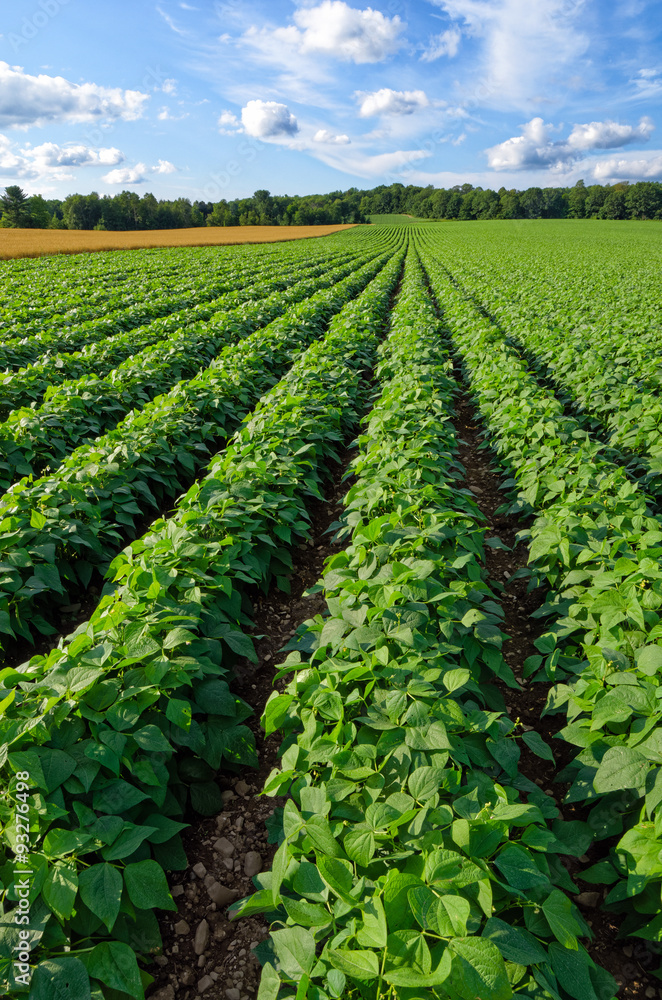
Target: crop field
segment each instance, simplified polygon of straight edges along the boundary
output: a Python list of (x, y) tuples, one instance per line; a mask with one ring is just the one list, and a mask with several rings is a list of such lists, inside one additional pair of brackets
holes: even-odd
[(662, 449), (660, 237), (656, 223), (581, 221), (435, 223), (407, 220), (283, 244), (167, 248), (8, 261), (0, 265), (0, 890), (0, 985), (5, 995), (55, 1000), (603, 1000), (662, 997)]
[(350, 228), (349, 225), (309, 226), (271, 226), (197, 227), (185, 229), (130, 231), (123, 232), (71, 230), (9, 229), (0, 230), (0, 259), (20, 258), (65, 253), (78, 253), (125, 249), (258, 243), (293, 240), (321, 236)]

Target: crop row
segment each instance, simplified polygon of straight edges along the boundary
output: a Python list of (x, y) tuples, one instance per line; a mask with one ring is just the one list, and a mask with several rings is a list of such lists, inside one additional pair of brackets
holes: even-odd
[[(102, 300), (92, 294), (93, 304), (81, 299), (80, 289), (84, 279), (80, 272), (85, 269), (85, 255), (75, 255), (65, 273), (69, 278), (59, 287), (52, 267), (44, 274), (51, 300), (57, 308), (51, 315), (29, 318), (39, 290), (35, 285), (35, 270), (29, 272), (30, 278), (15, 292), (12, 306), (5, 315), (2, 327), (4, 345), (18, 345), (18, 351), (30, 349), (23, 341), (27, 338), (45, 349), (53, 343), (81, 340), (85, 334), (90, 341), (142, 324), (150, 319), (204, 299), (213, 287), (222, 287), (228, 274), (232, 274), (239, 263), (260, 266), (286, 259), (314, 258), (318, 254), (325, 255), (341, 243), (319, 238), (309, 246), (296, 241), (289, 245), (267, 245), (235, 247), (233, 253), (222, 247), (189, 250), (189, 255), (165, 250), (151, 256), (144, 253), (137, 268), (127, 268), (128, 283), (121, 265), (126, 252), (119, 252), (120, 270)], [(60, 311), (67, 300), (73, 308)], [(96, 280), (88, 279), (93, 289)]]
[[(280, 275), (269, 275), (241, 305), (227, 311), (222, 309), (208, 321), (177, 327), (174, 332), (128, 357), (104, 378), (90, 373), (49, 388), (42, 406), (14, 409), (0, 427), (0, 487), (6, 488), (21, 476), (42, 474), (45, 470), (54, 469), (73, 448), (111, 429), (135, 407), (144, 405), (182, 379), (189, 378), (207, 365), (223, 346), (249, 334), (277, 317), (293, 302), (300, 301), (326, 281), (332, 261), (311, 266), (300, 264)], [(333, 271), (342, 274), (350, 273), (356, 265), (352, 259)]]
[[(51, 401), (56, 386), (81, 379), (88, 375), (102, 379), (129, 360), (128, 365), (141, 364), (154, 356), (154, 351), (165, 351), (181, 333), (196, 324), (208, 322), (220, 314), (235, 310), (245, 303), (257, 302), (276, 291), (287, 289), (293, 282), (306, 276), (323, 273), (328, 269), (361, 257), (337, 252), (312, 263), (299, 260), (281, 261), (278, 270), (271, 263), (260, 269), (256, 267), (239, 269), (227, 278), (227, 288), (232, 289), (205, 301), (204, 297), (193, 306), (189, 306), (139, 327), (87, 345), (79, 351), (46, 355), (41, 361), (0, 377), (0, 411), (6, 419), (11, 410), (26, 405), (37, 406), (47, 392)], [(15, 427), (28, 415), (24, 413), (12, 417)]]
[[(144, 325), (87, 345), (79, 350), (54, 354), (47, 352), (43, 358), (21, 369), (0, 375), (0, 411), (5, 417), (14, 408), (40, 402), (49, 387), (92, 373), (103, 377), (128, 358), (136, 355), (144, 349), (193, 324), (210, 320), (216, 314), (233, 309), (245, 302), (265, 297), (277, 287), (287, 287), (292, 268), (282, 261), (276, 275), (273, 262), (260, 265), (255, 261), (238, 268), (227, 275), (225, 283), (227, 290), (217, 294), (218, 289), (199, 296), (195, 302), (164, 317), (153, 320)], [(321, 257), (307, 267), (320, 268), (336, 266), (352, 255), (336, 251), (325, 259)], [(294, 265), (295, 273), (301, 265), (300, 261)]]
[(484, 579), (482, 518), (468, 490), (461, 490), (456, 434), (449, 420), (456, 391), (442, 328), (429, 297), (415, 253), (410, 250), (405, 278), (376, 373), (379, 389), (350, 472), (357, 478), (345, 500), (344, 534), (351, 533), (349, 548), (328, 560), (322, 583), (329, 612), (301, 626), (277, 678), (293, 676), (283, 693), (273, 693), (262, 718), (266, 733), (282, 732), (282, 763), (265, 782), (266, 794), (287, 794), (279, 846), (271, 872), (257, 877), (258, 893), (236, 906), (237, 914), (267, 913), (273, 921), (260, 988), (260, 1000), (346, 997), (358, 985), (364, 998), (454, 998), (504, 1000), (517, 994), (557, 998), (560, 987), (580, 1000), (608, 1000), (615, 993), (612, 977), (594, 965), (578, 938), (591, 935), (585, 921), (562, 890), (577, 891), (557, 855), (581, 855), (592, 837), (585, 824), (560, 822), (554, 802), (517, 771), (521, 740), (543, 758), (552, 754), (536, 733), (519, 731), (500, 711), (504, 703), (492, 682), (496, 677), (517, 686), (501, 654), (501, 611)]
[(623, 468), (607, 461), (587, 432), (531, 374), (526, 363), (498, 329), (465, 300), (434, 259), (436, 246), (430, 241), (425, 258), (433, 288), (444, 311), (491, 444), (511, 476), (519, 495), (514, 509), (537, 515), (531, 528), (519, 534), (530, 542), (530, 564), (534, 582), (547, 584), (551, 593), (538, 614), (550, 619), (546, 632), (535, 642), (540, 654), (526, 662), (526, 675), (552, 683), (545, 712), (568, 717), (558, 736), (575, 749), (576, 756), (558, 778), (572, 783), (565, 802), (585, 804), (594, 841), (618, 839), (606, 858), (580, 875), (584, 881), (612, 887), (604, 902), (611, 909), (626, 916), (622, 932), (656, 941), (660, 925), (659, 900), (662, 872), (658, 862), (662, 792), (659, 724), (662, 714), (657, 694), (662, 673), (662, 570), (662, 523), (650, 513), (645, 494), (628, 479)]
[[(224, 759), (236, 763), (255, 759), (251, 733), (242, 723), (251, 710), (230, 692), (226, 679), (237, 656), (253, 655), (247, 631), (247, 592), (254, 586), (266, 587), (288, 571), (291, 547), (308, 536), (307, 501), (319, 494), (320, 480), (365, 404), (364, 370), (371, 365), (404, 255), (398, 249), (375, 279), (334, 318), (323, 341), (313, 344), (257, 408), (250, 421), (237, 432), (225, 454), (212, 460), (207, 475), (182, 498), (174, 517), (158, 522), (112, 564), (116, 588), (66, 643), (14, 671), (3, 671), (2, 766), (2, 847), (26, 858), (33, 872), (30, 901), (36, 965), (31, 988), (51, 995), (64, 988), (78, 1000), (91, 1000), (91, 989), (118, 990), (140, 999), (151, 977), (137, 968), (136, 952), (145, 960), (161, 946), (153, 908), (174, 909), (160, 864), (176, 869), (185, 865), (180, 839), (181, 819), (188, 797), (199, 811), (212, 814), (221, 807), (218, 789), (211, 779)], [(26, 768), (39, 789), (31, 794), (34, 851), (25, 855), (9, 813), (20, 811)], [(9, 858), (0, 870), (8, 900), (17, 903), (16, 878)], [(1, 941), (4, 956), (17, 941), (18, 927), (5, 922)]]
[[(6, 635), (29, 639), (37, 632), (52, 633), (59, 607), (67, 607), (90, 582), (94, 569), (103, 572), (126, 532), (132, 533), (137, 516), (164, 509), (207, 461), (208, 449), (230, 435), (259, 398), (284, 373), (294, 353), (321, 334), (329, 320), (381, 270), (390, 254), (383, 254), (345, 278), (348, 267), (299, 283), (288, 311), (285, 297), (274, 302), (274, 312), (283, 316), (256, 330), (237, 344), (231, 342), (205, 370), (129, 415), (117, 428), (74, 451), (55, 473), (30, 484), (20, 482), (0, 499), (1, 564), (0, 629)], [(267, 321), (269, 314), (265, 309), (260, 318)]]

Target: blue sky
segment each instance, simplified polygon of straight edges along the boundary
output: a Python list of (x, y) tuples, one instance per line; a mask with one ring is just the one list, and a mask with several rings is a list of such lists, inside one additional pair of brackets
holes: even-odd
[(28, 192), (60, 197), (72, 192), (114, 193), (124, 189), (210, 201), (245, 196), (262, 187), (276, 194), (312, 193), (398, 182), (447, 186), (467, 181), (485, 187), (518, 187), (646, 179), (662, 180), (662, 43), (662, 0), (385, 0), (369, 6), (358, 0), (175, 0), (13, 0), (0, 12), (0, 186), (18, 182)]

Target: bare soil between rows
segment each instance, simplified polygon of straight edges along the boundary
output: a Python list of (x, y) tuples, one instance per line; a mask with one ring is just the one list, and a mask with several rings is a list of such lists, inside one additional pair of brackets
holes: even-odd
[(108, 231), (16, 229), (0, 230), (0, 260), (58, 254), (68, 254), (155, 248), (230, 245), (277, 242), (324, 236), (347, 229), (354, 228), (354, 224), (312, 226), (266, 226), (200, 227), (181, 229), (114, 232)]
[[(267, 821), (282, 800), (262, 797), (259, 793), (278, 759), (279, 737), (264, 739), (258, 720), (273, 687), (274, 665), (283, 660), (282, 650), (300, 624), (326, 608), (322, 594), (304, 596), (306, 590), (318, 581), (326, 558), (338, 549), (327, 530), (342, 514), (342, 499), (349, 485), (341, 479), (352, 455), (346, 452), (335, 472), (324, 501), (311, 505), (312, 539), (295, 552), (290, 596), (273, 589), (267, 597), (254, 595), (254, 619), (261, 638), (256, 643), (258, 664), (241, 663), (234, 688), (256, 711), (249, 723), (255, 734), (260, 764), (258, 771), (245, 768), (233, 775), (225, 769), (218, 778), (226, 807), (217, 818), (192, 817), (183, 841), (190, 864), (185, 873), (171, 873), (169, 879), (179, 910), (161, 921), (164, 948), (151, 971), (157, 978), (149, 993), (152, 1000), (255, 1000), (261, 971), (253, 949), (269, 935), (266, 922), (259, 917), (230, 922), (227, 906), (253, 892), (252, 871), (268, 871), (277, 845), (269, 842)], [(546, 628), (544, 620), (530, 617), (545, 601), (544, 588), (527, 592), (527, 579), (513, 579), (517, 570), (527, 565), (528, 549), (515, 535), (528, 524), (520, 517), (496, 513), (508, 497), (500, 487), (504, 480), (488, 450), (482, 450), (482, 426), (468, 396), (460, 397), (454, 422), (460, 443), (459, 458), (466, 471), (466, 485), (471, 489), (488, 525), (487, 538), (499, 538), (510, 550), (486, 547), (487, 567), (491, 583), (505, 611), (504, 630), (509, 637), (503, 655), (520, 681), (524, 660), (537, 652), (533, 642)], [(649, 1000), (662, 997), (662, 988), (650, 970), (660, 962), (642, 940), (618, 940), (618, 917), (601, 909), (602, 892), (578, 879), (577, 872), (606, 855), (610, 843), (594, 844), (586, 857), (562, 859), (579, 890), (575, 898), (595, 936), (586, 946), (596, 962), (610, 971), (619, 985), (618, 1000)], [(555, 800), (565, 820), (585, 818), (580, 807), (561, 803), (567, 787), (554, 779), (574, 755), (573, 747), (554, 737), (563, 724), (560, 716), (541, 716), (550, 685), (523, 681), (521, 691), (500, 686), (510, 717), (539, 732), (554, 751), (556, 764), (539, 759), (524, 747), (519, 769)]]

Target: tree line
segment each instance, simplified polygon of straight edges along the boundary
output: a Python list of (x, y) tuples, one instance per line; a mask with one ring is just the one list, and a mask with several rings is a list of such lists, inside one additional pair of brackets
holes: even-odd
[(352, 188), (323, 195), (277, 196), (266, 190), (257, 190), (251, 197), (213, 203), (180, 198), (173, 200), (158, 199), (150, 192), (142, 195), (126, 190), (116, 195), (74, 194), (64, 199), (46, 199), (39, 195), (30, 197), (17, 185), (8, 186), (0, 199), (0, 227), (110, 230), (115, 231), (184, 228), (204, 226), (312, 225), (368, 222), (372, 215), (407, 214), (418, 218), (460, 220), (566, 218), (633, 219), (662, 219), (662, 183), (647, 182), (587, 185), (581, 180), (571, 187), (531, 187), (523, 191), (501, 188), (497, 191), (465, 184), (448, 189), (400, 184), (382, 185), (369, 190)]

